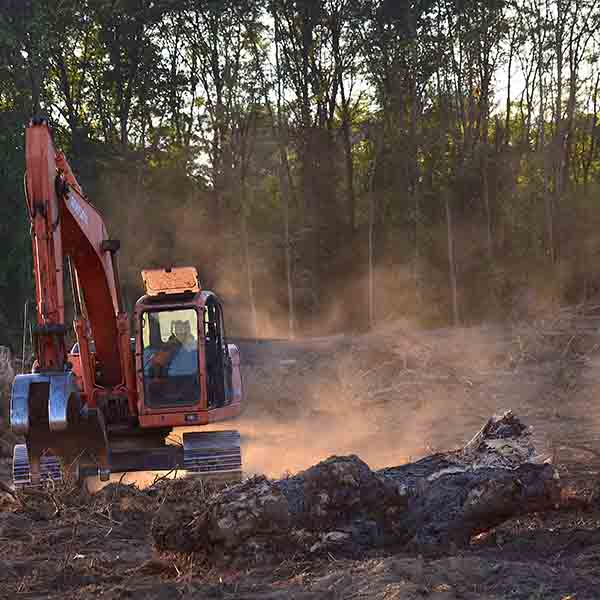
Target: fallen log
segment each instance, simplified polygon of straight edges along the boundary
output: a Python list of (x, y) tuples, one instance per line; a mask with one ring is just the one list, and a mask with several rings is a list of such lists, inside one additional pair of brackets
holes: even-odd
[(270, 562), (291, 556), (327, 554), (357, 556), (372, 548), (386, 547), (424, 553), (440, 552), (467, 545), (474, 535), (490, 529), (512, 517), (555, 507), (560, 500), (560, 482), (553, 466), (540, 460), (531, 441), (530, 431), (511, 412), (491, 419), (465, 447), (457, 451), (432, 455), (414, 463), (373, 472), (358, 456), (332, 457), (292, 477), (275, 481), (256, 477), (206, 498), (201, 505), (181, 501), (165, 503), (153, 520), (152, 535), (158, 550), (203, 553), (210, 561)]

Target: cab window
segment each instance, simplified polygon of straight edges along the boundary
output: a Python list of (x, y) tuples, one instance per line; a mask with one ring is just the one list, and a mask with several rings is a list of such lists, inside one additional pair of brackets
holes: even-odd
[(196, 310), (192, 308), (167, 310), (147, 311), (142, 314), (142, 349), (145, 403), (151, 406), (192, 405), (197, 403), (200, 397), (198, 349), (198, 319)]

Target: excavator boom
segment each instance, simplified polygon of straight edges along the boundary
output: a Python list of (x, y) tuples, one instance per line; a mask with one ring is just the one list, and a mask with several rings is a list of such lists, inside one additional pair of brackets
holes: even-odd
[(37, 323), (35, 331), (37, 340), (36, 355), (41, 369), (63, 371), (66, 359), (64, 311), (63, 274), (63, 255), (61, 229), (61, 213), (55, 186), (56, 160), (49, 129), (44, 122), (33, 122), (26, 130), (26, 159), (28, 167), (26, 174), (26, 199), (32, 234), (32, 250), (35, 278), (37, 316)]

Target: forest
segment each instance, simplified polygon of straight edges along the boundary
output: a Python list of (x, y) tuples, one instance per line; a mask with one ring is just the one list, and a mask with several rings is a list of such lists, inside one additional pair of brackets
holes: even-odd
[(396, 318), (429, 327), (529, 318), (562, 305), (593, 301), (600, 292), (599, 180), (600, 176), (600, 4), (594, 0), (80, 0), (0, 0), (0, 343), (20, 343), (24, 303), (33, 299), (29, 229), (23, 198), (24, 128), (32, 115), (45, 114), (51, 119), (57, 144), (65, 152), (90, 201), (101, 209), (112, 237), (121, 239), (120, 268), (125, 301), (130, 309), (141, 292), (141, 268), (191, 264), (198, 266), (202, 284), (222, 295), (231, 334), (250, 337), (315, 335), (364, 330)]

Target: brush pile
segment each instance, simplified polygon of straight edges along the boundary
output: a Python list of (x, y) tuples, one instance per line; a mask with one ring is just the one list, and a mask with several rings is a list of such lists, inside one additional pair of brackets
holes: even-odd
[(600, 329), (600, 306), (589, 305), (565, 306), (548, 316), (528, 322), (519, 323), (515, 328), (515, 333), (511, 357), (513, 365), (558, 360), (564, 362), (585, 363), (586, 358), (598, 350), (598, 333)]

